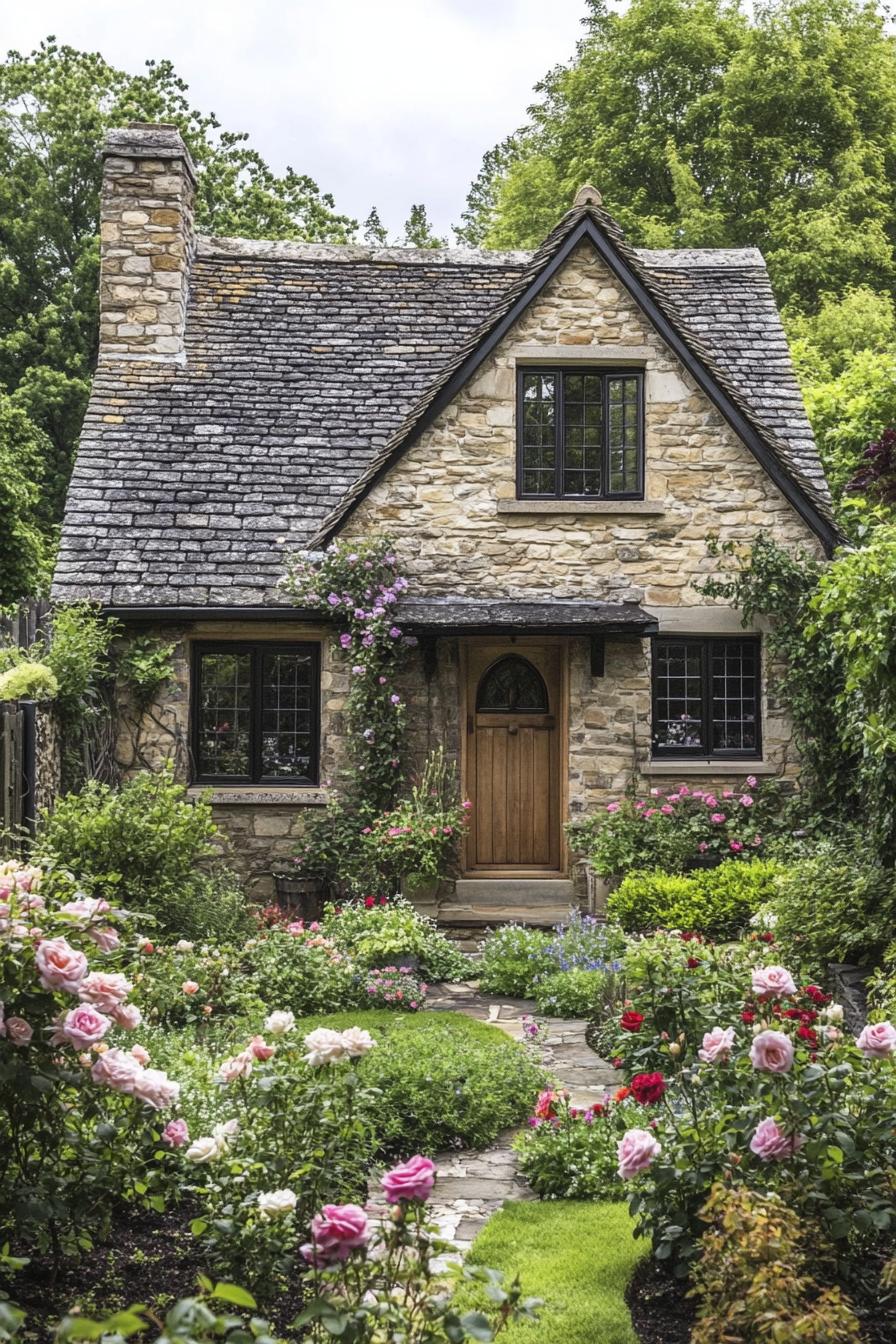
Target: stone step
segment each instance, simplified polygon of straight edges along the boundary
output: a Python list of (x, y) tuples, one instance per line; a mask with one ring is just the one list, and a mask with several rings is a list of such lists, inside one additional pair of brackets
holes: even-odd
[(443, 903), (439, 910), (438, 923), (446, 932), (450, 929), (455, 931), (470, 930), (470, 936), (487, 928), (509, 923), (516, 923), (535, 928), (550, 929), (568, 919), (569, 906), (546, 906), (537, 909), (525, 906), (497, 906), (486, 909), (449, 903)]
[(561, 906), (567, 911), (575, 901), (573, 882), (567, 879), (461, 879), (456, 882), (454, 893), (447, 904), (482, 909), (507, 906), (524, 907)]

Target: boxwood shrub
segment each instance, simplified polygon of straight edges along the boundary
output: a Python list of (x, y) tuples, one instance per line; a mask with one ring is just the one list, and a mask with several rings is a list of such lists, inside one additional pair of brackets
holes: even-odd
[(786, 871), (781, 864), (764, 860), (730, 860), (713, 869), (677, 874), (641, 870), (630, 873), (608, 899), (608, 918), (617, 920), (627, 932), (645, 932), (660, 928), (672, 928), (698, 932), (714, 938), (731, 938), (739, 932), (758, 908), (775, 897), (778, 881)]

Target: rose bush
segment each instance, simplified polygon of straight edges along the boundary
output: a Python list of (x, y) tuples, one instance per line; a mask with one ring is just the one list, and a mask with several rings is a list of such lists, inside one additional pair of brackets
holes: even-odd
[(613, 1199), (621, 1197), (623, 1187), (618, 1171), (618, 1141), (625, 1130), (646, 1122), (644, 1113), (624, 1087), (616, 1098), (610, 1093), (587, 1107), (571, 1106), (566, 1091), (553, 1089), (541, 1093), (527, 1127), (514, 1141), (520, 1170), (538, 1196), (545, 1199)]
[(70, 874), (10, 861), (0, 863), (0, 1093), (0, 1241), (32, 1245), (57, 1257), (84, 1245), (107, 1225), (116, 1202), (135, 1201), (158, 1210), (164, 1207), (165, 1171), (154, 1155), (165, 1118), (178, 1101), (179, 1083), (150, 1065), (149, 1054), (135, 1034), (141, 1023), (141, 1010), (130, 998), (135, 986), (123, 969), (130, 955), (128, 914), (78, 890)]

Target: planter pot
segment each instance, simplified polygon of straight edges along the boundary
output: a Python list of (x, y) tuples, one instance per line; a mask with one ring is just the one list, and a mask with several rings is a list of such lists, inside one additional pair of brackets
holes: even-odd
[(725, 856), (717, 853), (711, 853), (709, 854), (698, 854), (689, 859), (685, 865), (686, 871), (701, 870), (709, 870), (718, 867), (723, 861)]
[(298, 877), (288, 873), (274, 873), (276, 901), (283, 909), (307, 922), (321, 919), (323, 901), (322, 885), (318, 879)]
[(596, 873), (588, 863), (585, 868), (588, 913), (605, 920), (608, 897), (620, 884), (622, 879), (620, 875), (603, 876)]
[(400, 885), (401, 895), (415, 906), (421, 913), (436, 916), (438, 912), (438, 896), (441, 880), (417, 873), (405, 875), (401, 878)]

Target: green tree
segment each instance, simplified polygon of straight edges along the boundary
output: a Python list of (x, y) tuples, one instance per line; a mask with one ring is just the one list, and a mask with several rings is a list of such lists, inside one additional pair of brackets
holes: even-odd
[(373, 206), (364, 222), (363, 231), (364, 241), (371, 247), (384, 247), (388, 245), (388, 232), (380, 217), (377, 207)]
[(414, 204), (411, 208), (409, 216), (404, 226), (403, 246), (431, 249), (441, 248), (447, 246), (447, 240), (436, 235), (433, 231), (428, 218), (425, 204)]
[(758, 246), (764, 251), (780, 301), (811, 312), (824, 291), (841, 292), (850, 285), (890, 286), (896, 274), (896, 50), (877, 4), (863, 0), (765, 0), (748, 16), (736, 0), (634, 0), (623, 13), (611, 12), (604, 0), (590, 0), (586, 34), (569, 65), (555, 68), (540, 85), (526, 126), (488, 154), (471, 192), (461, 230), (465, 240), (497, 247), (532, 246), (549, 230), (583, 181), (593, 180), (633, 241), (649, 246)]
[(25, 411), (8, 396), (0, 392), (0, 568), (0, 608), (12, 605), (22, 598), (36, 593), (45, 585), (48, 575), (48, 544), (37, 523), (43, 465), (49, 454), (48, 438), (29, 419)]
[(44, 434), (46, 518), (58, 520), (97, 351), (98, 221), (101, 165), (97, 154), (106, 130), (133, 120), (170, 121), (180, 128), (198, 166), (197, 227), (213, 233), (342, 242), (354, 235), (354, 222), (335, 212), (333, 201), (310, 179), (289, 169), (278, 177), (241, 134), (222, 131), (215, 117), (191, 109), (185, 85), (169, 62), (148, 62), (144, 73), (133, 75), (110, 66), (100, 55), (58, 45), (52, 37), (28, 56), (11, 51), (0, 67), (0, 384)]

